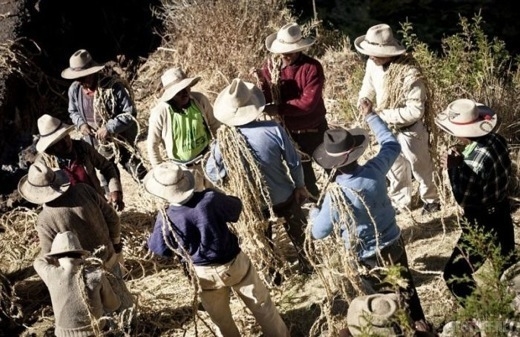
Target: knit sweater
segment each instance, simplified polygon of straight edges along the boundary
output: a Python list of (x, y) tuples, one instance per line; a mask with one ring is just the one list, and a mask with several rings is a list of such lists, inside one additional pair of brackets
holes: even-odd
[[(91, 322), (87, 301), (90, 307), (92, 316), (97, 319), (102, 316), (105, 310), (112, 311), (117, 309), (120, 303), (102, 269), (92, 267), (84, 268), (83, 276), (79, 274), (82, 270), (81, 259), (61, 258), (59, 266), (53, 264), (43, 257), (38, 257), (34, 262), (34, 267), (37, 272), (48, 288), (50, 294), (55, 320), (55, 336), (60, 337), (86, 337), (95, 335)], [(87, 294), (88, 299), (83, 298), (82, 292)], [(100, 323), (99, 328), (103, 327), (105, 323)]]
[(41, 250), (41, 254), (45, 254), (49, 252), (56, 234), (65, 231), (72, 231), (77, 235), (83, 249), (93, 252), (97, 248), (103, 245), (106, 247), (105, 253), (99, 256), (105, 262), (109, 260), (115, 252), (112, 244), (120, 242), (120, 220), (118, 215), (112, 206), (90, 186), (86, 184), (80, 183), (70, 187), (65, 193), (56, 199), (43, 205), (42, 211), (39, 213), (37, 221), (37, 230), (40, 242)]

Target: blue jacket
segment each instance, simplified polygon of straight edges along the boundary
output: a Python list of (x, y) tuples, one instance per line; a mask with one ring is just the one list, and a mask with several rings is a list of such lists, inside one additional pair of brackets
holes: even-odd
[[(396, 241), (400, 236), (400, 229), (396, 223), (395, 212), (387, 193), (386, 176), (392, 165), (400, 153), (401, 148), (395, 137), (384, 122), (376, 114), (370, 114), (366, 119), (377, 140), (381, 147), (379, 153), (364, 164), (357, 167), (353, 172), (340, 174), (336, 177), (336, 181), (340, 186), (353, 211), (355, 221), (354, 226), (356, 231), (357, 243), (355, 249), (361, 259), (374, 256), (377, 245), (381, 249)], [(314, 238), (319, 239), (326, 237), (333, 231), (333, 223), (338, 221), (339, 215), (336, 208), (331, 210), (331, 198), (330, 193), (326, 193), (321, 209), (313, 208), (310, 212), (310, 218), (312, 225), (312, 234)], [(345, 242), (346, 247), (350, 248), (350, 234), (347, 229), (351, 224), (341, 223), (341, 235)], [(357, 195), (358, 193), (363, 199), (366, 207)], [(376, 238), (376, 227), (378, 235)]]

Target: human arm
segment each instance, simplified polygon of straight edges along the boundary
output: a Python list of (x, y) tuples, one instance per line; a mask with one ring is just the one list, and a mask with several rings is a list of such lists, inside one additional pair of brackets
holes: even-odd
[(367, 161), (366, 165), (372, 165), (378, 169), (382, 173), (386, 175), (399, 155), (401, 150), (401, 146), (394, 135), (390, 130), (387, 125), (379, 116), (374, 113), (367, 113), (365, 119), (374, 134), (376, 139), (380, 146), (379, 151), (376, 156)]
[(372, 74), (372, 67), (375, 66), (369, 58), (366, 63), (364, 76), (362, 81), (362, 85), (358, 94), (358, 105), (358, 110), (364, 98), (368, 100), (373, 104), (377, 103), (376, 102), (376, 93), (371, 74)]
[[(154, 253), (160, 256), (167, 257), (173, 256), (173, 253), (170, 247), (176, 249), (177, 245), (165, 221), (170, 221), (167, 219), (165, 219), (166, 214), (159, 212), (156, 218), (154, 228), (147, 242), (149, 250)], [(168, 244), (164, 239), (168, 240)]]
[(69, 116), (72, 122), (81, 133), (85, 136), (90, 135), (94, 135), (94, 130), (88, 125), (84, 115), (83, 108), (79, 102), (79, 96), (81, 93), (81, 86), (79, 82), (75, 81), (69, 86), (68, 92), (68, 110)]
[(115, 292), (107, 278), (103, 272), (101, 279), (100, 296), (103, 307), (108, 311), (111, 312), (118, 309), (120, 307), (121, 303), (119, 296)]
[(147, 146), (148, 158), (153, 168), (154, 167), (160, 164), (163, 160), (161, 153), (161, 144), (165, 146), (163, 142), (162, 135), (163, 130), (166, 126), (167, 120), (167, 116), (169, 107), (167, 103), (160, 102), (151, 110), (149, 118), (147, 139), (146, 146)]
[[(113, 97), (111, 97), (105, 105), (110, 115), (104, 126), (108, 134), (118, 134), (133, 126), (136, 121), (137, 110), (130, 94), (127, 88), (121, 82), (115, 82), (111, 88)], [(98, 133), (103, 132), (101, 127)]]
[(212, 142), (210, 146), (210, 153), (204, 169), (206, 174), (210, 180), (214, 183), (216, 183), (225, 178), (227, 173), (224, 165), (219, 147), (218, 142)]
[(203, 115), (204, 120), (210, 131), (213, 137), (217, 136), (216, 135), (217, 129), (220, 127), (221, 123), (214, 117), (213, 108), (209, 100), (206, 96), (201, 93), (197, 92), (192, 92), (192, 95), (196, 103), (201, 111)]
[(121, 226), (120, 219), (115, 209), (107, 202), (105, 198), (99, 195), (93, 188), (88, 185), (84, 185), (85, 190), (95, 202), (99, 208), (101, 212), (107, 226), (108, 231), (111, 242), (114, 246), (115, 251), (117, 245), (121, 244)]
[(43, 256), (37, 256), (33, 263), (33, 267), (40, 277), (45, 284), (48, 284), (49, 278), (49, 276), (53, 271), (54, 270), (58, 268), (58, 266), (52, 262), (56, 259)]
[(214, 191), (216, 199), (217, 197), (216, 204), (220, 206), (218, 209), (223, 219), (227, 222), (233, 222), (231, 223), (237, 222), (241, 214), (243, 205), (240, 199), (234, 196), (229, 195), (216, 191)]
[(333, 228), (333, 219), (337, 219), (337, 213), (335, 216), (331, 211), (331, 198), (329, 193), (327, 193), (324, 198), (323, 202), (320, 208), (316, 207), (312, 208), (309, 212), (309, 221), (312, 225), (311, 231), (313, 239), (322, 239), (328, 236), (332, 232)]

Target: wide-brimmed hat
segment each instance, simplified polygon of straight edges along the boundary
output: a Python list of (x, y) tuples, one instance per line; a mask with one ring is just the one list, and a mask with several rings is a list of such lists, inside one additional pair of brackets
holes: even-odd
[(397, 56), (405, 53), (406, 49), (398, 40), (394, 38), (392, 30), (390, 26), (386, 24), (379, 24), (369, 28), (366, 34), (355, 39), (354, 44), (356, 49), (361, 53), (369, 56), (380, 57), (388, 57)]
[(70, 125), (64, 123), (60, 120), (47, 114), (43, 114), (37, 121), (40, 137), (36, 145), (37, 152), (45, 152), (45, 150), (56, 143), (63, 138), (73, 130), (74, 126)]
[(145, 190), (149, 193), (165, 200), (171, 203), (177, 204), (181, 204), (188, 200), (193, 195), (194, 191), (195, 183), (193, 174), (188, 170), (172, 162), (163, 162), (148, 172), (143, 181)]
[(266, 48), (271, 52), (277, 54), (282, 54), (293, 53), (301, 51), (306, 49), (315, 43), (315, 39), (310, 37), (303, 38), (302, 35), (300, 26), (296, 23), (289, 23), (280, 28), (278, 32), (270, 35), (266, 38), (265, 43)]
[(52, 201), (65, 193), (70, 186), (69, 176), (62, 170), (53, 170), (43, 163), (35, 162), (29, 167), (28, 174), (21, 178), (18, 185), (18, 190), (21, 196), (30, 202), (36, 204), (43, 204)]
[(71, 56), (69, 60), (69, 67), (62, 71), (61, 76), (66, 79), (75, 79), (87, 76), (98, 72), (103, 69), (106, 65), (99, 64), (93, 60), (89, 52), (84, 49), (80, 49)]
[(237, 126), (244, 125), (256, 119), (262, 112), (266, 102), (262, 91), (255, 85), (253, 83), (245, 82), (237, 78), (232, 81), (230, 85), (227, 86), (220, 92), (215, 101), (213, 110), (215, 118), (224, 124), (231, 126)]
[(161, 80), (164, 90), (163, 94), (159, 99), (160, 101), (165, 102), (171, 99), (178, 93), (184, 89), (193, 86), (199, 82), (201, 78), (199, 77), (194, 77), (188, 78), (184, 72), (179, 66), (175, 68), (171, 68), (165, 71), (165, 73), (161, 76)]
[(361, 128), (357, 128), (346, 130), (342, 128), (327, 130), (324, 134), (324, 141), (315, 150), (313, 154), (314, 160), (321, 166), (326, 169), (338, 168), (350, 164), (359, 158), (364, 152), (368, 146), (369, 138), (367, 131)]
[(54, 239), (52, 243), (51, 249), (49, 253), (45, 254), (45, 256), (54, 256), (63, 254), (68, 253), (79, 253), (83, 255), (89, 254), (89, 252), (83, 249), (76, 234), (71, 231), (66, 231), (57, 234)]
[(497, 116), (492, 109), (480, 103), (478, 103), (470, 99), (457, 99), (449, 104), (445, 110), (437, 115), (435, 122), (441, 129), (450, 134), (457, 137), (478, 137), (483, 136), (491, 132), (495, 127), (497, 123)]
[(349, 305), (347, 313), (347, 322), (349, 330), (352, 336), (364, 336), (368, 331), (371, 335), (386, 336), (397, 336), (392, 326), (392, 321), (396, 318), (395, 315), (399, 307), (396, 294), (373, 294), (354, 298)]

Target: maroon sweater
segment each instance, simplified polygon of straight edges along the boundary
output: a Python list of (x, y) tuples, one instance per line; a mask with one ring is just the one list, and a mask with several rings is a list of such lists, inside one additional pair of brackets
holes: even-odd
[[(314, 129), (326, 122), (325, 116), (326, 112), (322, 92), (325, 80), (323, 68), (319, 61), (306, 55), (301, 53), (299, 58), (293, 64), (281, 69), (280, 80), (281, 85), (280, 88), (281, 103), (278, 110), (279, 114), (283, 117), (284, 123), (288, 130), (292, 131), (310, 129)], [(266, 62), (262, 69), (264, 77), (267, 81), (263, 84), (262, 89), (267, 102), (272, 102), (272, 98), (270, 88), (271, 76)]]

